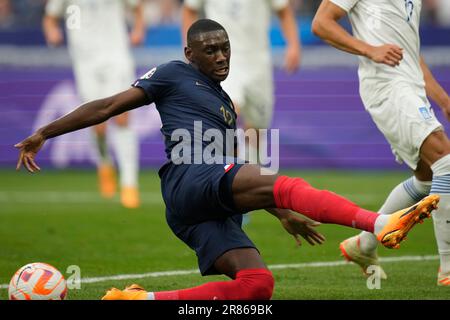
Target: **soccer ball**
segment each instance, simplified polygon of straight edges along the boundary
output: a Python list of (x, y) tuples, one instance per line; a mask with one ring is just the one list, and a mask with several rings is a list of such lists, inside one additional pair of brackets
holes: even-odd
[(22, 267), (15, 273), (10, 282), (8, 291), (10, 300), (62, 300), (66, 297), (67, 291), (66, 281), (61, 273), (57, 269), (50, 265), (45, 263), (31, 263)]

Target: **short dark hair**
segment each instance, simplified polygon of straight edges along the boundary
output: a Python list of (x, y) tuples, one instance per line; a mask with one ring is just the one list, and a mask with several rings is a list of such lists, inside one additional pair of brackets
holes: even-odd
[(188, 45), (200, 34), (213, 31), (222, 30), (226, 32), (225, 28), (222, 25), (215, 21), (210, 19), (199, 19), (190, 26), (187, 33), (187, 43)]

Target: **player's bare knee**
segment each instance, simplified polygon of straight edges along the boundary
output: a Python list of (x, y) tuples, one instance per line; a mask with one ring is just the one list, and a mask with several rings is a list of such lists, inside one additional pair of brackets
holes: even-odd
[(274, 205), (273, 189), (277, 176), (271, 175), (261, 175), (260, 172), (261, 166), (246, 164), (240, 168), (233, 181), (232, 187), (233, 195), (237, 208), (244, 208), (250, 210), (254, 210), (273, 207)]

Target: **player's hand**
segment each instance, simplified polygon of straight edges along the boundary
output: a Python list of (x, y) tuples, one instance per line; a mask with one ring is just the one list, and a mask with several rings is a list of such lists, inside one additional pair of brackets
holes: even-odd
[(35, 156), (44, 144), (45, 140), (41, 134), (35, 133), (21, 142), (17, 143), (14, 147), (18, 148), (20, 151), (19, 158), (17, 163), (16, 170), (20, 170), (22, 163), (29, 172), (33, 173), (40, 170), (39, 166), (34, 161)]
[(377, 63), (385, 64), (393, 67), (398, 66), (403, 58), (403, 49), (395, 45), (387, 44), (388, 45), (377, 46), (371, 47), (367, 54), (368, 58)]
[(57, 28), (52, 28), (47, 31), (45, 35), (46, 39), (48, 45), (53, 47), (57, 47), (63, 44), (64, 40), (63, 35), (61, 29)]
[(139, 46), (144, 43), (145, 37), (145, 31), (140, 29), (141, 28), (136, 28), (132, 30), (130, 34), (130, 42), (132, 46)]
[(299, 247), (301, 244), (300, 236), (306, 240), (309, 244), (313, 245), (317, 244), (321, 244), (325, 241), (325, 237), (320, 233), (314, 229), (321, 224), (313, 220), (307, 219), (296, 213), (292, 212), (288, 215), (280, 219), (281, 224), (282, 224), (286, 231), (294, 237)]
[(296, 46), (292, 45), (294, 46), (288, 46), (286, 49), (284, 60), (284, 66), (285, 70), (289, 73), (292, 73), (298, 70), (300, 65), (301, 59), (301, 51), (300, 47)]

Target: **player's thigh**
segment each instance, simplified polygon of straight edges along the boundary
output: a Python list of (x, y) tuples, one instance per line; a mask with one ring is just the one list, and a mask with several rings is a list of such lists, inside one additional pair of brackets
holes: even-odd
[(255, 61), (248, 62), (248, 58), (236, 57), (231, 62), (230, 73), (226, 80), (222, 83), (222, 87), (239, 107), (239, 114), (243, 121), (245, 129), (254, 128), (268, 128), (271, 122), (273, 111), (273, 82), (272, 65), (265, 60), (259, 58)]
[(247, 128), (264, 129), (270, 128), (273, 115), (274, 100), (273, 95), (273, 84), (272, 75), (269, 73), (262, 73), (255, 76), (245, 87), (245, 98), (243, 103), (240, 107), (241, 115), (244, 119), (244, 123)]
[(73, 68), (77, 90), (77, 92), (82, 102), (86, 102), (101, 98), (100, 92), (102, 84), (97, 72), (98, 67), (95, 63), (82, 61), (74, 60), (73, 64)]
[[(123, 91), (129, 88), (132, 83), (135, 79), (135, 75), (134, 66), (129, 57), (124, 57), (116, 59), (121, 62), (120, 64), (111, 62), (106, 64), (106, 65), (101, 71), (101, 77), (105, 80), (102, 87), (101, 92), (102, 96), (106, 96), (105, 97), (113, 95)], [(127, 126), (129, 122), (129, 112), (114, 116), (114, 123), (119, 126)]]
[(258, 64), (258, 68), (252, 68), (242, 64), (233, 68), (228, 79), (224, 82), (223, 87), (226, 92), (230, 95), (231, 99), (239, 105), (239, 115), (243, 120), (245, 128), (265, 129), (269, 127), (272, 119), (274, 99), (273, 84), (273, 76), (270, 68)]
[(429, 102), (425, 96), (417, 92), (418, 90), (408, 86), (402, 86), (393, 88), (390, 98), (377, 105), (370, 106), (366, 109), (371, 115), (374, 121), (389, 143), (398, 162), (404, 162), (415, 171), (420, 160), (420, 150), (423, 143), (431, 133), (442, 130), (442, 125), (436, 118)]
[[(130, 57), (125, 56), (121, 57), (118, 57), (114, 59), (109, 59), (103, 62), (101, 66), (98, 70), (99, 76), (103, 79), (100, 94), (105, 97), (113, 95), (128, 89), (132, 84), (135, 79), (135, 68), (133, 63)], [(121, 63), (117, 63), (118, 60)]]
[(246, 79), (246, 75), (242, 73), (242, 70), (230, 68), (230, 72), (226, 80), (221, 84), (224, 91), (229, 95), (235, 106), (239, 108), (237, 111), (241, 112), (240, 111), (241, 106), (244, 102), (245, 96), (245, 92), (244, 88), (247, 81)]
[(244, 164), (239, 170), (235, 176), (232, 185), (232, 192), (235, 206), (240, 210), (245, 211), (251, 211), (261, 209), (276, 207), (274, 199), (273, 190), (278, 175), (274, 174), (268, 174), (267, 169), (253, 164)]

